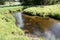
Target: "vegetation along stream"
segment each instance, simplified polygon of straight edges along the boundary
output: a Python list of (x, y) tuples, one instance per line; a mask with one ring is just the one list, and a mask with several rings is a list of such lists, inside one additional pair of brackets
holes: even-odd
[(0, 40), (60, 40), (60, 0), (0, 0)]
[[(45, 40), (60, 40), (60, 21), (47, 17), (45, 18), (37, 16), (32, 16), (25, 14), (21, 13), (23, 12), (17, 12), (19, 13), (15, 13), (14, 16), (15, 17), (17, 26), (23, 29), (26, 34), (35, 35), (38, 37), (43, 36), (47, 39)], [(37, 20), (37, 21), (36, 22), (36, 20)]]

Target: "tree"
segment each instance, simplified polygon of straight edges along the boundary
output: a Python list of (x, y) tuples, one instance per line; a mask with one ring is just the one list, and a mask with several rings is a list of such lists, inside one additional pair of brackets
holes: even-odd
[(37, 5), (35, 4), (41, 5), (52, 4), (54, 4), (58, 2), (58, 0), (24, 0), (23, 3), (26, 4), (30, 4), (33, 5), (31, 4)]
[(8, 1), (11, 5), (10, 1), (11, 2), (16, 0), (0, 0), (0, 4), (3, 5), (5, 1)]
[(3, 5), (5, 0), (0, 0), (0, 4)]

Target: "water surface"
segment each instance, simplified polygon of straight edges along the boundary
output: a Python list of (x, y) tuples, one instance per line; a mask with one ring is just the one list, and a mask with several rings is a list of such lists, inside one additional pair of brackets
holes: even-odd
[(26, 32), (27, 32), (41, 36), (42, 34), (45, 38), (46, 37), (47, 40), (60, 40), (60, 21), (50, 18), (44, 18), (37, 16), (31, 16), (24, 14), (20, 13), (22, 12), (17, 12), (19, 13), (14, 14), (15, 20), (16, 18), (16, 22), (18, 26), (18, 27), (23, 28), (25, 28)]

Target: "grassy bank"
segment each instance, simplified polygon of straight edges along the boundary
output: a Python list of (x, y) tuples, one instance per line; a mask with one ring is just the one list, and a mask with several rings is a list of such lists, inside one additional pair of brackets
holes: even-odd
[(22, 37), (24, 40), (28, 40), (29, 39), (24, 37), (25, 36), (21, 37), (23, 34), (24, 36), (24, 32), (19, 28), (15, 25), (15, 21), (14, 17), (10, 14), (0, 14), (0, 40), (22, 40)]
[[(19, 6), (16, 6), (16, 7), (4, 7), (4, 8), (0, 8), (0, 40), (31, 40), (28, 37), (24, 36), (24, 32), (20, 28), (18, 28), (15, 23), (16, 22), (13, 16), (11, 15), (11, 12), (15, 11), (14, 12), (17, 12), (19, 10), (20, 12), (22, 8), (22, 7)], [(10, 12), (10, 11), (12, 11)]]
[(60, 19), (60, 4), (55, 4), (57, 5), (51, 5), (47, 6), (49, 5), (45, 6), (37, 6), (28, 8), (23, 11), (23, 13), (30, 15), (35, 15), (44, 17), (47, 16), (57, 19)]
[(3, 13), (14, 12), (22, 11), (23, 7), (24, 6), (14, 6), (12, 7), (6, 7), (0, 8), (0, 13)]
[[(24, 32), (19, 28), (16, 26), (15, 22), (16, 22), (13, 16), (11, 15), (14, 13), (18, 12), (23, 11), (23, 13), (30, 15), (35, 15), (43, 17), (47, 17), (45, 16), (50, 17), (57, 19), (60, 19), (60, 4), (55, 4), (57, 5), (51, 5), (47, 6), (49, 5), (43, 6), (38, 6), (40, 5), (36, 6), (32, 6), (32, 7), (27, 6), (27, 8), (25, 5), (26, 9), (23, 10), (24, 6), (18, 6), (5, 7), (1, 7), (0, 10), (0, 40), (31, 40), (31, 38), (29, 38), (25, 36), (24, 37)], [(40, 38), (40, 40), (45, 40), (42, 38)]]
[[(33, 40), (30, 38), (25, 36), (23, 31), (19, 28), (16, 26), (15, 21), (16, 23), (15, 19), (12, 14), (18, 12), (22, 11), (23, 7), (24, 6), (17, 6), (13, 7), (6, 7), (0, 8), (0, 40)], [(41, 38), (37, 39), (40, 40), (38, 39), (45, 40)]]

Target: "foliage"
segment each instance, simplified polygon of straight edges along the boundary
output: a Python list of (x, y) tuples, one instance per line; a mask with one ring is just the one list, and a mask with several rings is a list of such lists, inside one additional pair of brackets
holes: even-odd
[(5, 3), (3, 2), (6, 0), (0, 0), (0, 3), (1, 5)]
[(23, 0), (24, 4), (31, 4), (32, 5), (37, 4), (40, 5), (38, 4), (43, 5), (50, 4), (54, 4), (58, 2), (58, 0), (24, 0), (24, 2)]
[[(24, 10), (23, 13), (31, 15), (36, 15), (46, 17), (44, 16), (48, 16), (52, 17), (50, 16), (55, 17), (58, 19), (59, 18), (60, 20), (60, 4), (56, 4), (56, 5), (45, 6), (41, 6), (31, 7)], [(59, 17), (56, 17), (57, 16)]]

